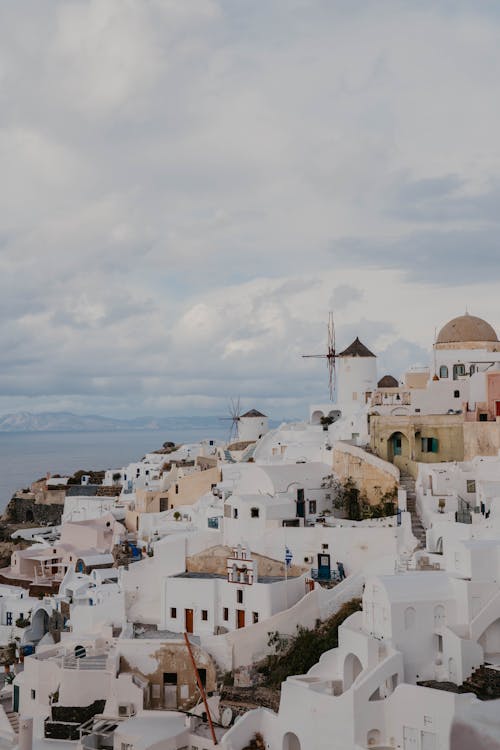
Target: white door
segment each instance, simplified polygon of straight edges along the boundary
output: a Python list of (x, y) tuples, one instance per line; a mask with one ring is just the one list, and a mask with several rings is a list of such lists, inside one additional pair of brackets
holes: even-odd
[(403, 727), (403, 750), (419, 750), (419, 741), (418, 743), (419, 736), (419, 731), (415, 728), (407, 727)]
[(438, 750), (437, 735), (434, 733), (422, 731), (421, 736), (421, 750)]

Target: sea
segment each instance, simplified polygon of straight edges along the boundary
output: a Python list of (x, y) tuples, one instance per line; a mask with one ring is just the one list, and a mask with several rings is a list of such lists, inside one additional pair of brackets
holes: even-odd
[(129, 430), (106, 432), (10, 432), (0, 433), (0, 513), (6, 507), (15, 490), (27, 487), (34, 481), (46, 476), (47, 472), (54, 474), (71, 474), (78, 470), (98, 470), (121, 467), (142, 457), (146, 453), (160, 448), (165, 441), (180, 443), (194, 443), (206, 438), (227, 440), (228, 434), (227, 425), (214, 422), (208, 426), (205, 420), (198, 425), (192, 421), (185, 425), (177, 425), (170, 430)]

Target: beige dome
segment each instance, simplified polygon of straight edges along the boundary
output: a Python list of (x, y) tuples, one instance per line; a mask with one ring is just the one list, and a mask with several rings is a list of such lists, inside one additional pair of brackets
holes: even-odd
[(435, 344), (443, 344), (467, 342), (498, 342), (498, 338), (496, 333), (492, 326), (484, 320), (478, 317), (467, 314), (457, 317), (448, 322), (440, 331)]

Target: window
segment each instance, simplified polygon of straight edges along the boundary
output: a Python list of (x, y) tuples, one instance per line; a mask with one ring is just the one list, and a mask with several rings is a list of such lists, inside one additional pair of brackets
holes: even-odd
[(8, 625), (12, 625), (12, 612), (6, 612), (6, 624)]
[(177, 616), (177, 611), (176, 607), (171, 607), (170, 610), (170, 617), (175, 619)]
[(460, 391), (458, 390), (454, 390), (454, 398), (459, 398), (460, 396)]
[(259, 616), (257, 612), (253, 612), (252, 615), (253, 624), (254, 624), (258, 623), (259, 619)]
[(251, 510), (251, 517), (254, 518), (258, 518), (259, 516), (259, 508), (255, 507), (252, 507)]
[(479, 416), (479, 421), (484, 422), (482, 421), (487, 421), (487, 413), (480, 413)]
[(309, 513), (311, 514), (315, 514), (316, 512), (317, 504), (316, 500), (310, 500), (309, 503)]
[(35, 700), (36, 698), (36, 691), (35, 689), (31, 689), (31, 700)]
[(471, 364), (470, 367), (470, 375), (472, 376), (476, 371), (476, 366), (473, 364)]
[(475, 493), (476, 491), (476, 481), (474, 480), (467, 480), (466, 485), (466, 489), (467, 493)]
[(328, 550), (329, 548), (329, 547), (328, 543), (323, 543), (322, 546), (322, 550)]
[(178, 494), (179, 492), (179, 486), (177, 483), (175, 486), (175, 494)]
[(208, 619), (208, 611), (204, 609), (201, 612), (201, 617), (203, 621), (207, 621)]
[(439, 446), (439, 442), (437, 438), (431, 437), (421, 437), (421, 451), (424, 453), (438, 453)]
[(166, 685), (177, 685), (177, 674), (176, 672), (174, 673), (163, 673), (163, 684)]
[(206, 669), (204, 668), (198, 668), (198, 672), (202, 686), (205, 687), (206, 687)]
[(227, 607), (224, 607), (223, 610), (223, 619), (224, 621), (228, 621), (229, 617), (229, 611)]
[(238, 518), (238, 508), (234, 508), (233, 511), (233, 518), (236, 519)]
[(460, 377), (465, 375), (465, 365), (463, 364), (455, 364), (453, 367), (453, 379), (455, 380), (459, 378)]
[(243, 602), (243, 590), (237, 590), (237, 602), (238, 604), (242, 604)]
[(439, 373), (439, 377), (442, 378), (448, 378), (448, 368), (446, 365), (442, 365), (440, 368)]

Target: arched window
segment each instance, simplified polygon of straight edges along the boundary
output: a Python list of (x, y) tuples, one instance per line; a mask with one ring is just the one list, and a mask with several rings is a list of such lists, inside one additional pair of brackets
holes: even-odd
[(409, 607), (405, 610), (404, 615), (405, 629), (411, 629), (415, 626), (416, 618), (416, 611), (413, 607)]
[(442, 365), (440, 368), (439, 373), (439, 377), (442, 378), (448, 378), (448, 368), (446, 365)]

